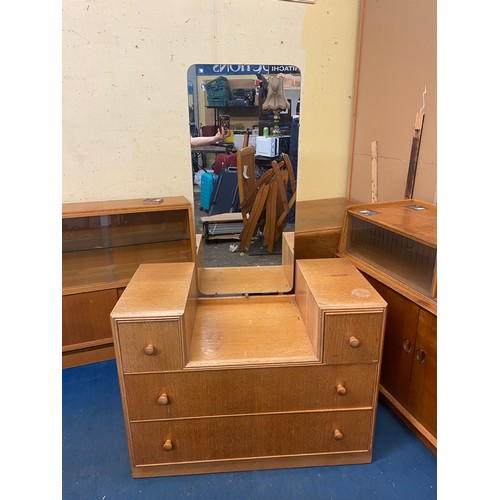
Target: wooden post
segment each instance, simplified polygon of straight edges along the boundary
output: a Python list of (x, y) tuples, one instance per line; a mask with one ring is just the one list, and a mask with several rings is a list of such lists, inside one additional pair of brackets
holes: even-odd
[(409, 164), (406, 187), (405, 194), (405, 199), (410, 199), (413, 197), (413, 193), (416, 175), (418, 160), (419, 151), (424, 118), (425, 115), (421, 112), (418, 112), (416, 115), (413, 139)]
[(371, 154), (372, 158), (371, 163), (371, 192), (372, 194), (371, 199), (372, 203), (376, 203), (378, 200), (378, 144), (376, 140), (371, 143)]

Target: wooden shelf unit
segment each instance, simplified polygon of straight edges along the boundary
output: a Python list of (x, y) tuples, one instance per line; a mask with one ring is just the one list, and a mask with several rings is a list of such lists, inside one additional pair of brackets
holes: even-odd
[(371, 462), (386, 303), (347, 259), (318, 259), (297, 261), (295, 294), (237, 297), (199, 297), (195, 263), (145, 264), (140, 266), (111, 313), (111, 318), (133, 478), (144, 477), (341, 464), (366, 463)]
[(120, 200), (63, 204), (62, 211), (62, 320), (63, 368), (114, 358), (112, 334), (109, 322), (109, 315), (119, 297), (140, 264), (146, 262), (192, 262), (195, 258), (194, 223), (191, 205), (185, 197), (165, 197), (160, 204), (145, 204), (143, 199)]
[(437, 289), (436, 272), (437, 238), (436, 234), (437, 206), (419, 201), (408, 200), (350, 206), (346, 211), (338, 255), (351, 260), (386, 301), (388, 305), (380, 391), (385, 400), (407, 425), (432, 452), (437, 453)]

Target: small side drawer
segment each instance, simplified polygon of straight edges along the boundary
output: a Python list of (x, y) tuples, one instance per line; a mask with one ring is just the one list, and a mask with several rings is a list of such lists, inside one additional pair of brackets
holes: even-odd
[(165, 370), (175, 370), (183, 368), (183, 352), (179, 319), (143, 322), (127, 321), (119, 321), (117, 325), (119, 350), (121, 355), (123, 373), (145, 372)]
[(284, 455), (305, 455), (309, 454), (366, 451), (371, 450), (371, 437), (373, 425), (373, 412), (361, 411), (294, 413), (223, 417), (135, 423), (131, 423), (131, 433), (133, 465), (162, 464), (207, 460), (217, 460), (248, 457), (262, 457)]
[(295, 367), (279, 368), (200, 371), (193, 371), (147, 374), (129, 374), (124, 377), (126, 395), (130, 420), (142, 420), (257, 413), (336, 409), (341, 408), (372, 408), (376, 391), (376, 376), (377, 364), (368, 364), (356, 365)]
[(380, 359), (384, 322), (384, 310), (379, 313), (358, 313), (342, 314), (326, 313), (324, 331), (324, 363), (351, 363), (372, 362)]

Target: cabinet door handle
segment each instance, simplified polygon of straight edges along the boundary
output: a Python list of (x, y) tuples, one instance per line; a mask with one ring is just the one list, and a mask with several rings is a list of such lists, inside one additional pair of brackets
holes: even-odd
[(166, 393), (163, 393), (158, 397), (157, 402), (160, 405), (166, 405), (170, 402), (169, 401), (168, 397)]
[(406, 338), (403, 342), (403, 350), (408, 353), (409, 353), (412, 351), (413, 347), (411, 342), (407, 339)]
[(344, 436), (342, 432), (338, 429), (335, 429), (334, 432), (334, 439), (338, 440), (342, 440)]
[(422, 349), (417, 349), (416, 352), (416, 358), (419, 363), (422, 364), (424, 363), (426, 359), (426, 355), (425, 351), (421, 350)]
[(351, 336), (349, 340), (349, 345), (353, 348), (357, 348), (360, 344), (360, 343), (359, 339), (354, 336)]
[(149, 344), (144, 347), (143, 351), (145, 355), (150, 356), (154, 354), (155, 352), (155, 348), (153, 344)]
[(345, 395), (347, 391), (344, 385), (342, 384), (337, 384), (336, 391), (338, 395)]
[(163, 445), (163, 447), (162, 445), (163, 450), (167, 451), (171, 451), (173, 448), (173, 444), (171, 440), (169, 439), (167, 439)]

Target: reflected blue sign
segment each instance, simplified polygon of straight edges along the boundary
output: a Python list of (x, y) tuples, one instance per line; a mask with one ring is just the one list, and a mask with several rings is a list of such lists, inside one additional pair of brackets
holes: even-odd
[(238, 64), (208, 64), (206, 65), (196, 65), (196, 71), (197, 75), (244, 75), (267, 74), (290, 73), (300, 73), (300, 69), (298, 67), (291, 65), (260, 65)]

